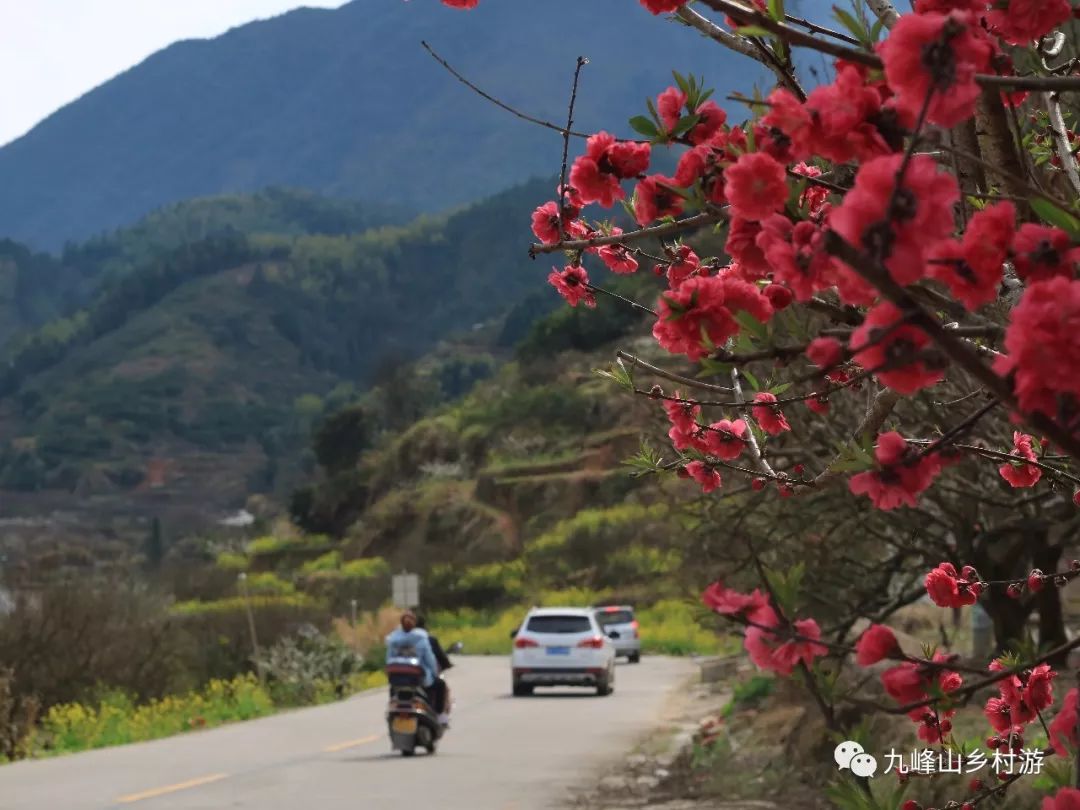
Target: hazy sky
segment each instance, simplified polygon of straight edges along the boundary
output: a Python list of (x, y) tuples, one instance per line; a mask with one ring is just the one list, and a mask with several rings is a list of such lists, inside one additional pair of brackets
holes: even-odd
[(176, 40), (216, 36), (235, 26), (255, 19), (271, 17), (297, 7), (340, 7), (345, 0), (144, 0), (0, 0), (0, 145), (22, 135), (45, 116)]

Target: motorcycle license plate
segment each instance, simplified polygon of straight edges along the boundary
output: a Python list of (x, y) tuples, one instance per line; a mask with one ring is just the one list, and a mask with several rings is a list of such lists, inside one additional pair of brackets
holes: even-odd
[(403, 734), (413, 734), (417, 732), (418, 726), (418, 721), (416, 717), (412, 716), (400, 716), (392, 718), (392, 728), (393, 732)]
[(570, 647), (547, 647), (547, 655), (570, 655)]

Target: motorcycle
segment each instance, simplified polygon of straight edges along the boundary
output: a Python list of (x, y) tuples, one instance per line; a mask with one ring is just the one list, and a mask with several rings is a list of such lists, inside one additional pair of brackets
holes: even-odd
[[(423, 685), (424, 673), (419, 658), (391, 658), (387, 663), (386, 670), (390, 687), (390, 699), (387, 711), (387, 721), (392, 749), (407, 757), (413, 756), (418, 748), (424, 748), (430, 756), (436, 753), (438, 743), (446, 729), (440, 722), (429, 695)], [(460, 652), (462, 645), (458, 642), (449, 649), (453, 652)]]
[(444, 732), (423, 685), (423, 670), (418, 659), (394, 659), (387, 663), (386, 669), (390, 685), (390, 701), (387, 713), (387, 718), (392, 749), (401, 752), (403, 756), (413, 756), (418, 747), (426, 749), (429, 754), (436, 754), (438, 741)]

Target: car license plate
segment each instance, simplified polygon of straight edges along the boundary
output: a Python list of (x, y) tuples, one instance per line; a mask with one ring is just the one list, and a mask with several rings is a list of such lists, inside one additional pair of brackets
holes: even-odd
[(416, 734), (418, 727), (418, 721), (416, 717), (412, 716), (399, 716), (392, 719), (392, 729), (394, 733), (407, 734)]
[(570, 647), (547, 647), (547, 655), (570, 655)]

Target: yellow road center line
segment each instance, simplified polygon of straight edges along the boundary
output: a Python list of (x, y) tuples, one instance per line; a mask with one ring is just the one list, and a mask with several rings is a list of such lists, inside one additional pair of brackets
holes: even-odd
[(373, 735), (366, 737), (344, 742), (329, 746), (322, 750), (327, 753), (333, 753), (368, 744), (380, 739), (380, 735)]
[(226, 779), (230, 774), (218, 773), (163, 787), (121, 797), (117, 799), (117, 803), (124, 804), (133, 803), (173, 793), (213, 783)]

